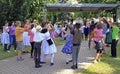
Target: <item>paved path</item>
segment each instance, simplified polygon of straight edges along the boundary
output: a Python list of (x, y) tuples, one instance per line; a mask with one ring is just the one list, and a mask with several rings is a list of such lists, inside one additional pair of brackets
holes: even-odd
[(59, 46), (57, 47), (58, 51), (55, 55), (55, 60), (54, 64), (55, 62), (54, 66), (50, 66), (50, 56), (47, 57), (46, 61), (47, 63), (42, 66), (44, 67), (40, 68), (37, 68), (39, 69), (34, 68), (34, 63), (33, 59), (30, 58), (30, 54), (27, 54), (23, 56), (26, 59), (23, 61), (16, 61), (16, 57), (14, 57), (3, 60), (0, 61), (0, 74), (75, 74), (76, 71), (79, 72), (81, 72), (82, 69), (86, 68), (91, 64), (93, 57), (95, 54), (95, 50), (93, 49), (89, 50), (87, 46), (87, 41), (83, 41), (81, 47), (79, 55), (79, 60), (78, 69), (76, 70), (73, 70), (69, 67), (71, 67), (72, 63), (69, 63), (67, 66), (65, 62), (65, 57), (63, 53), (61, 53), (61, 50), (62, 46)]

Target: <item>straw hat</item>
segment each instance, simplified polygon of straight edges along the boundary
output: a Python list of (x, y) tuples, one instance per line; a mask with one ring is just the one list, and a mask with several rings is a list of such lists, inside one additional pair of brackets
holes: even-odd
[(35, 28), (37, 29), (35, 30), (40, 32), (42, 29), (43, 28), (39, 25)]

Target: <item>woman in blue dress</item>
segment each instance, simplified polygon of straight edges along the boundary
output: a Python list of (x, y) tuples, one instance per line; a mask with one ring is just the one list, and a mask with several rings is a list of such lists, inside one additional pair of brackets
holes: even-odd
[[(66, 64), (68, 64), (71, 60), (72, 48), (72, 44), (73, 46), (72, 41), (73, 35), (71, 33), (72, 30), (70, 26), (69, 27), (68, 25), (67, 30), (68, 31), (62, 30), (62, 37), (65, 38), (66, 38), (66, 43), (65, 43), (63, 48), (62, 51), (65, 55), (66, 53)], [(69, 59), (69, 57), (70, 57), (70, 58)]]

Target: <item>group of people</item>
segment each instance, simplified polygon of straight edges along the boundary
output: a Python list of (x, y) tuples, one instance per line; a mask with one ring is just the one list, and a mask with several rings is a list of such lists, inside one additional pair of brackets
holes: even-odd
[[(22, 57), (22, 53), (23, 51), (28, 52), (27, 50), (30, 45), (31, 47), (31, 53), (30, 57), (35, 59), (34, 60), (35, 64), (35, 68), (39, 68), (43, 66), (40, 64), (45, 64), (46, 62), (45, 60), (47, 55), (50, 55), (50, 65), (53, 66), (54, 64), (54, 60), (55, 54), (57, 51), (56, 45), (55, 45), (54, 41), (54, 37), (57, 33), (58, 36), (60, 34), (62, 38), (64, 38), (66, 41), (62, 49), (61, 50), (62, 53), (66, 55), (66, 64), (70, 64), (68, 63), (71, 62), (74, 64), (70, 67), (73, 69), (77, 69), (78, 67), (78, 56), (82, 40), (82, 31), (83, 29), (82, 24), (79, 23), (73, 24), (73, 20), (70, 24), (69, 22), (63, 27), (59, 27), (59, 30), (56, 24), (52, 25), (51, 22), (44, 22), (41, 24), (40, 25), (37, 21), (30, 23), (29, 19), (24, 22), (24, 26), (22, 29), (20, 20), (15, 22), (13, 20), (10, 24), (10, 26), (9, 27), (7, 22), (6, 22), (3, 27), (3, 31), (1, 35), (1, 41), (3, 45), (4, 51), (10, 52), (11, 45), (14, 45), (14, 49), (16, 53), (16, 48), (18, 48), (18, 55), (17, 59), (18, 61), (22, 61), (25, 59)], [(119, 30), (118, 23), (115, 22), (113, 23), (109, 21), (104, 17), (101, 20), (91, 19), (88, 25), (86, 22), (85, 26), (87, 26), (89, 25), (89, 35), (88, 39), (89, 39), (88, 43), (88, 47), (91, 48), (91, 42), (93, 43), (92, 45), (96, 50), (96, 54), (94, 59), (93, 62), (96, 63), (101, 60), (100, 59), (102, 54), (105, 53), (105, 46), (110, 45), (111, 45), (111, 56), (113, 57), (117, 57), (116, 48), (119, 37)]]

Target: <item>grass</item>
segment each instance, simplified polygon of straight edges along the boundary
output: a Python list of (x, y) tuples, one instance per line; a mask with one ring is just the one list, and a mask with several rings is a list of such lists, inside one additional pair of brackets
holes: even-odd
[[(10, 53), (6, 52), (4, 52), (2, 46), (0, 46), (0, 60), (5, 59), (11, 57), (17, 56), (17, 52), (18, 51), (14, 52), (13, 48), (11, 48)], [(59, 38), (57, 38), (56, 40), (55, 38), (55, 43), (57, 46), (65, 44), (63, 43), (66, 41)], [(30, 48), (29, 49), (30, 51)]]
[[(117, 51), (117, 55), (118, 57), (117, 58), (113, 58), (109, 57), (110, 55), (110, 51), (108, 51), (108, 53), (102, 57), (101, 62), (94, 64), (93, 64), (87, 69), (83, 70), (82, 74), (120, 74), (120, 49), (119, 51), (120, 47), (120, 44), (118, 44)], [(78, 72), (77, 74), (79, 74)], [(80, 72), (80, 74), (81, 74), (81, 73)]]

